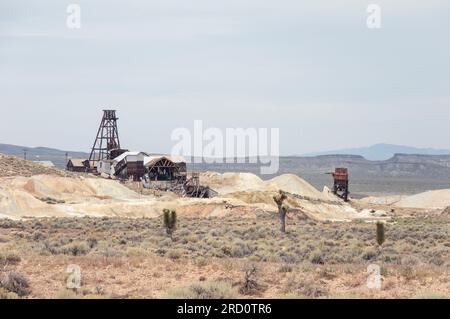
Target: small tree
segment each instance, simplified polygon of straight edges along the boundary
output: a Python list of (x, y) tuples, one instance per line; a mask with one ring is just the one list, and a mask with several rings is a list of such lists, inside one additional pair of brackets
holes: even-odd
[(276, 204), (277, 204), (278, 210), (281, 226), (280, 230), (284, 233), (286, 232), (285, 228), (286, 228), (285, 222), (286, 214), (288, 210), (289, 209), (287, 205), (284, 205), (284, 202), (287, 198), (286, 192), (279, 190), (279, 194), (275, 195), (273, 198)]
[(251, 295), (256, 293), (260, 287), (260, 285), (258, 284), (256, 276), (258, 271), (257, 267), (255, 265), (251, 265), (251, 266), (244, 270), (245, 271), (244, 278), (242, 285), (239, 290), (241, 294), (246, 295)]
[(163, 211), (164, 225), (166, 229), (166, 232), (173, 241), (173, 234), (176, 229), (177, 217), (176, 211), (175, 210), (165, 209)]

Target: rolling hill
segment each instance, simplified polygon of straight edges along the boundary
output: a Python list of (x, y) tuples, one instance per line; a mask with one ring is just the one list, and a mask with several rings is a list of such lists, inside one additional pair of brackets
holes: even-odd
[(27, 159), (33, 161), (49, 161), (53, 162), (56, 167), (64, 168), (66, 164), (66, 152), (69, 158), (88, 158), (90, 154), (83, 152), (71, 151), (67, 151), (44, 147), (30, 147), (20, 146), (8, 144), (0, 144), (0, 153), (15, 155), (22, 158), (24, 157), (24, 150), (26, 150), (27, 155)]

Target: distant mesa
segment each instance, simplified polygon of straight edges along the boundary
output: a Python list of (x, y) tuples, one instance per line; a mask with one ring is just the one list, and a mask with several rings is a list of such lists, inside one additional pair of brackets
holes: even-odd
[(307, 157), (330, 155), (356, 155), (361, 156), (368, 160), (379, 161), (387, 160), (392, 158), (396, 155), (442, 155), (450, 155), (450, 150), (444, 149), (422, 148), (418, 148), (409, 146), (389, 144), (380, 143), (368, 147), (354, 148), (342, 149), (311, 153), (304, 154), (301, 156), (309, 156)]

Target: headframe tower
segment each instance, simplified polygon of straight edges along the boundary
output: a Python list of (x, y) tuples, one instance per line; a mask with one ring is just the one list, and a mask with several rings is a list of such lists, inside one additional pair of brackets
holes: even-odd
[(103, 110), (103, 115), (96, 137), (95, 141), (90, 154), (89, 163), (91, 169), (95, 168), (100, 160), (107, 159), (111, 159), (115, 157), (110, 154), (120, 149), (120, 144), (118, 131), (117, 127), (117, 123), (116, 110)]

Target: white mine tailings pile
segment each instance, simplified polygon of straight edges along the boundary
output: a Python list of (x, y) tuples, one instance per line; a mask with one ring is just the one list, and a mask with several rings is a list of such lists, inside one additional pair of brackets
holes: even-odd
[(255, 218), (257, 213), (276, 213), (276, 207), (272, 198), (280, 188), (290, 193), (287, 203), (291, 208), (291, 216), (300, 215), (319, 220), (350, 220), (356, 218), (377, 218), (366, 211), (359, 212), (348, 204), (343, 202), (327, 192), (322, 193), (297, 176), (288, 174), (280, 176), (266, 182), (253, 174), (233, 173), (220, 174), (216, 173), (203, 173), (200, 180), (219, 192), (219, 196), (211, 199), (182, 198), (170, 193), (164, 193), (160, 197), (138, 194), (117, 181), (98, 178), (77, 176), (67, 177), (54, 175), (14, 176), (0, 178), (0, 217), (16, 218), (33, 217), (102, 216), (133, 217), (159, 217), (164, 208), (175, 208), (180, 216), (219, 217), (231, 214), (239, 214), (244, 218)]
[(286, 174), (264, 181), (254, 174), (246, 173), (229, 173), (221, 174), (213, 172), (201, 173), (200, 178), (201, 185), (207, 185), (218, 192), (218, 196), (210, 199), (184, 198), (171, 193), (163, 193), (159, 196), (139, 194), (117, 181), (83, 175), (74, 174), (55, 169), (46, 168), (41, 165), (12, 156), (0, 154), (0, 218), (9, 218), (73, 216), (160, 217), (164, 208), (175, 208), (180, 216), (215, 217), (225, 216), (229, 214), (239, 214), (244, 218), (254, 218), (260, 213), (275, 214), (278, 210), (272, 198), (280, 189), (289, 193), (286, 201), (290, 208), (289, 219), (298, 216), (321, 220), (349, 220), (357, 218), (380, 218), (383, 214), (372, 213), (368, 210), (359, 211), (336, 197), (327, 190), (321, 192), (296, 175)]
[(438, 190), (430, 191), (410, 196), (406, 197), (395, 203), (396, 206), (406, 208), (436, 209), (443, 209), (450, 206), (450, 189), (446, 189), (442, 190)]
[(361, 199), (360, 202), (368, 204), (383, 205), (402, 208), (414, 208), (424, 210), (444, 209), (450, 206), (450, 189), (445, 189), (441, 190), (437, 190), (429, 191), (413, 195), (408, 196), (404, 195), (377, 197), (369, 197)]
[(292, 174), (286, 174), (279, 176), (267, 181), (264, 181), (254, 174), (246, 173), (227, 173), (221, 174), (213, 172), (208, 172), (201, 175), (201, 180), (219, 193), (222, 198), (233, 200), (239, 200), (245, 204), (254, 206), (267, 211), (272, 211), (276, 210), (276, 206), (273, 200), (273, 195), (280, 190), (287, 191), (290, 195), (287, 200), (287, 204), (291, 207), (291, 213), (305, 215), (306, 217), (318, 220), (333, 220), (338, 221), (355, 219), (356, 218), (379, 218), (385, 212), (380, 212), (374, 215), (369, 210), (359, 211), (336, 197), (328, 191), (320, 192), (304, 180), (297, 176)]

